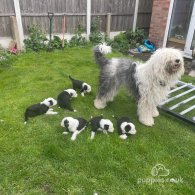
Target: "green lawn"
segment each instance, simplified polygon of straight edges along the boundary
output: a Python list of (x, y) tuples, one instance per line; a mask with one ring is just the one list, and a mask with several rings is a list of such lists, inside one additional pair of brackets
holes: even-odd
[[(114, 101), (103, 110), (96, 110), (93, 105), (93, 101), (96, 95), (98, 83), (98, 77), (99, 71), (94, 59), (91, 48), (74, 48), (62, 51), (34, 53), (23, 54), (18, 57), (11, 68), (0, 70), (0, 175), (0, 194), (92, 194), (96, 191), (99, 195), (107, 194), (194, 194), (195, 188), (195, 136), (194, 132), (195, 127), (179, 120), (161, 111), (160, 116), (156, 119), (154, 127), (147, 127), (139, 123), (136, 113), (136, 107), (135, 102), (132, 97), (128, 95), (123, 88)], [(62, 118), (66, 116), (79, 116), (88, 119), (92, 116), (100, 115), (102, 112), (106, 118), (112, 119), (112, 115), (123, 116), (130, 116), (133, 120), (136, 126), (137, 134), (124, 141), (119, 138), (116, 132), (108, 136), (98, 133), (93, 141), (89, 140), (90, 136), (89, 128), (79, 135), (76, 141), (72, 142), (69, 135), (66, 136), (62, 135), (63, 129), (60, 125)], [(83, 80), (92, 85), (92, 94), (87, 94), (84, 98), (80, 96), (76, 99), (72, 99), (72, 106), (79, 112), (75, 113), (60, 109), (56, 106), (53, 108), (60, 113), (55, 116), (41, 116), (30, 119), (26, 127), (23, 123), (23, 114), (26, 107), (32, 104), (37, 103), (48, 97), (56, 97), (60, 91), (71, 87), (71, 83), (65, 75), (69, 74), (78, 79)], [(158, 163), (163, 164), (170, 172), (169, 176), (156, 177), (151, 175), (151, 169)], [(195, 84), (195, 79), (185, 76), (181, 80)], [(177, 183), (167, 182), (161, 180), (170, 180), (171, 178), (180, 179)], [(122, 56), (118, 53), (115, 53), (110, 56)], [(149, 181), (157, 181), (160, 177), (161, 181), (153, 183)]]

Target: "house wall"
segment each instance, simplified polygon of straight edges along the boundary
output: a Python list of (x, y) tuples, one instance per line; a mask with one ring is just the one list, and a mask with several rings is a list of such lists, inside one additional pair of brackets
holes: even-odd
[(159, 48), (163, 46), (163, 42), (166, 26), (168, 15), (170, 3), (170, 0), (153, 0), (153, 4), (151, 20), (149, 34), (149, 39), (155, 44), (157, 48)]

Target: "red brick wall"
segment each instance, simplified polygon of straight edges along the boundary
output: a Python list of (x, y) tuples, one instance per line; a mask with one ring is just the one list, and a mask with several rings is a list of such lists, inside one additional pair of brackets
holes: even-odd
[(170, 4), (170, 0), (153, 0), (153, 4), (151, 20), (149, 34), (149, 39), (155, 44), (157, 48), (162, 47), (166, 26), (168, 14)]

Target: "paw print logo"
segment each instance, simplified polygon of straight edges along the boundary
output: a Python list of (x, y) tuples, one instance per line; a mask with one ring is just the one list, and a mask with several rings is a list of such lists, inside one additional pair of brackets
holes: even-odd
[(154, 176), (168, 176), (170, 172), (168, 168), (167, 170), (163, 164), (157, 164), (152, 168), (151, 173), (151, 175)]

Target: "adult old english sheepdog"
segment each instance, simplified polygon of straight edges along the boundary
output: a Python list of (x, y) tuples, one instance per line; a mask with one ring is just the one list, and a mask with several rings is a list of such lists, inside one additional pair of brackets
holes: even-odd
[(176, 49), (170, 48), (166, 48), (158, 49), (150, 58), (146, 63), (140, 64), (133, 62), (129, 59), (123, 58), (117, 58), (107, 59), (104, 55), (111, 52), (111, 47), (102, 44), (94, 47), (94, 52), (96, 63), (99, 65), (100, 69), (99, 86), (98, 93), (94, 102), (94, 106), (98, 109), (102, 109), (106, 107), (108, 101), (112, 101), (118, 90), (121, 85), (125, 85), (128, 90), (135, 98), (137, 102), (138, 111), (137, 112), (140, 122), (148, 126), (154, 125), (154, 121), (153, 117), (157, 117), (159, 114), (157, 107), (162, 101), (167, 98), (170, 88), (174, 83), (184, 72), (184, 63), (182, 55), (180, 51)]

